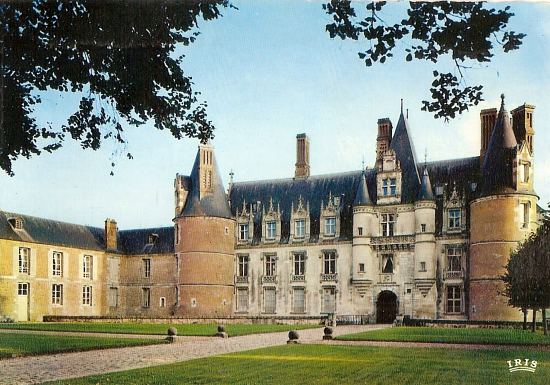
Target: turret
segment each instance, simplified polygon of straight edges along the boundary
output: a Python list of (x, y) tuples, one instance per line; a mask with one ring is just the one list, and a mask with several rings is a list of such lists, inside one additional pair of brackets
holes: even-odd
[(502, 95), (502, 102), (491, 135), (483, 162), (480, 195), (470, 203), (470, 243), (469, 298), (468, 315), (471, 320), (520, 320), (522, 315), (517, 309), (507, 306), (507, 298), (502, 294), (504, 289), (501, 279), (511, 251), (536, 228), (536, 205), (538, 198), (532, 189), (532, 178), (527, 182), (518, 184), (518, 163), (522, 160), (532, 165), (532, 158), (525, 154), (528, 146), (518, 145), (509, 114), (504, 105), (504, 95)]
[(200, 145), (189, 179), (184, 179), (188, 191), (184, 206), (175, 219), (176, 229), (180, 232), (175, 247), (178, 263), (179, 278), (178, 289), (179, 295), (176, 315), (191, 317), (225, 317), (232, 314), (234, 285), (233, 276), (234, 266), (234, 245), (235, 223), (231, 213), (216, 162), (213, 147), (209, 144)]

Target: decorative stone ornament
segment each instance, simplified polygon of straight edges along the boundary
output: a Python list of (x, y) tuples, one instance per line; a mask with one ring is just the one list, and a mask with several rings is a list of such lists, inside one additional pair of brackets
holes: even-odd
[(324, 330), (323, 340), (332, 340), (333, 338), (333, 328), (331, 327), (325, 327)]
[(174, 327), (170, 327), (167, 331), (167, 336), (166, 340), (171, 343), (175, 342), (177, 335), (177, 329)]
[(294, 330), (290, 330), (288, 334), (288, 338), (287, 344), (297, 344), (300, 342), (298, 341), (299, 337), (298, 332)]
[(228, 338), (228, 334), (225, 331), (225, 327), (222, 325), (218, 325), (217, 329), (217, 333), (215, 335), (216, 337), (227, 338)]

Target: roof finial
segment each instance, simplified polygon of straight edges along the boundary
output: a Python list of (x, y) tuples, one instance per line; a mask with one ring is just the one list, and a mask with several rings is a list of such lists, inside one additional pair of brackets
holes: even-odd
[(425, 148), (424, 161), (424, 165), (426, 168), (427, 160), (427, 148)]
[(407, 107), (406, 112), (406, 117), (408, 120), (409, 114), (409, 110)]
[(403, 114), (403, 98), (401, 98), (401, 114)]
[(230, 178), (230, 179), (229, 183), (232, 184), (233, 184), (233, 180), (234, 174), (233, 170), (231, 169), (229, 174)]
[(501, 95), (501, 108), (504, 108), (504, 102), (505, 96), (503, 92)]
[(365, 166), (364, 154), (362, 157), (362, 166), (361, 168), (364, 172)]

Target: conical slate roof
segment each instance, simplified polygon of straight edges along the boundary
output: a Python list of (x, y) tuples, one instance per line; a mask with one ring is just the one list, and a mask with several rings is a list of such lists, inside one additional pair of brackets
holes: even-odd
[(395, 151), (397, 160), (400, 162), (402, 173), (402, 203), (409, 203), (415, 201), (420, 184), (420, 180), (416, 164), (415, 151), (409, 136), (409, 124), (402, 111), (401, 112), (394, 135), (391, 141), (390, 148)]
[(191, 187), (184, 207), (180, 215), (185, 217), (196, 216), (203, 216), (227, 218), (232, 218), (231, 212), (220, 175), (214, 152), (212, 152), (212, 162), (213, 166), (212, 181), (212, 192), (201, 196), (200, 191), (200, 150), (199, 148), (190, 176)]
[(502, 102), (490, 139), (482, 168), (482, 186), (481, 195), (486, 196), (513, 190), (513, 163), (515, 156), (515, 151), (517, 144), (510, 120), (510, 116), (504, 105), (504, 95), (501, 95)]
[(431, 184), (430, 179), (427, 168), (425, 165), (424, 169), (419, 192), (417, 199), (418, 201), (423, 200), (434, 200), (434, 197)]
[(364, 171), (363, 171), (361, 175), (361, 177), (353, 205), (356, 206), (372, 205), (373, 204), (371, 199), (370, 199)]

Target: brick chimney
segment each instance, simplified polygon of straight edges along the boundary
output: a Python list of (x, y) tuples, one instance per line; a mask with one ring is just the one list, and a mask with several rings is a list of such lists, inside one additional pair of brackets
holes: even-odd
[(382, 118), (378, 120), (378, 132), (376, 146), (376, 167), (381, 170), (383, 157), (384, 152), (388, 150), (390, 146), (391, 142), (393, 127), (390, 118)]
[(480, 162), (480, 165), (484, 165), (483, 164), (484, 157), (491, 137), (492, 131), (496, 121), (497, 114), (498, 112), (496, 108), (489, 109), (485, 109), (480, 112), (481, 134)]
[(108, 250), (117, 250), (117, 222), (113, 219), (107, 218), (105, 221), (105, 245)]
[(296, 153), (295, 178), (300, 179), (306, 178), (310, 176), (309, 151), (309, 139), (305, 133), (296, 135), (297, 142)]

